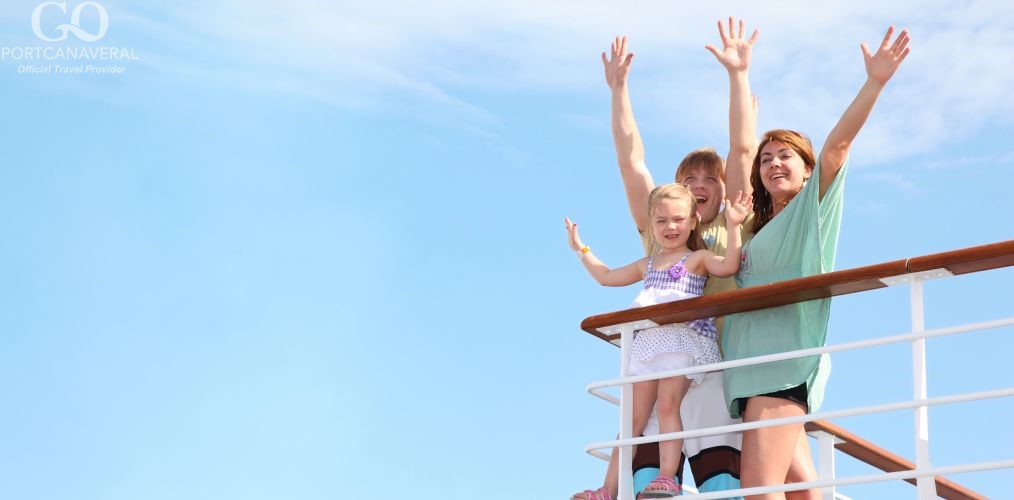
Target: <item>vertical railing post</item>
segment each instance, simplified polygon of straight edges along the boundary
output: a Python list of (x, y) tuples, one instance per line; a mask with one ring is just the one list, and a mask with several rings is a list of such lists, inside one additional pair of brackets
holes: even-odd
[[(910, 312), (913, 332), (925, 332), (924, 317), (923, 282), (927, 280), (952, 276), (949, 270), (942, 268), (916, 272), (879, 280), (889, 286), (905, 284), (910, 285)], [(925, 405), (915, 409), (915, 422), (916, 469), (926, 469), (931, 467), (929, 452), (928, 410)], [(925, 339), (913, 340), (913, 391), (915, 400), (924, 400), (927, 396), (927, 386), (925, 346)], [(935, 477), (921, 477), (916, 480), (918, 499), (936, 499)], [(910, 265), (906, 261), (906, 268)]]
[[(632, 461), (632, 447), (627, 445), (619, 447), (619, 463), (618, 500), (631, 500), (633, 492)], [(620, 429), (620, 439), (627, 439), (632, 437), (633, 396), (633, 384), (626, 383), (621, 386), (620, 403), (621, 424)], [(629, 351), (634, 335), (634, 323), (627, 323), (620, 326), (621, 377), (627, 376), (629, 361)]]
[[(622, 324), (599, 328), (600, 332), (607, 335), (620, 334), (619, 342), (621, 361), (620, 366), (621, 378), (626, 377), (629, 370), (629, 351), (636, 331), (659, 326), (655, 322), (646, 319)], [(619, 472), (617, 500), (632, 500), (633, 492), (632, 462), (633, 450), (631, 446), (619, 446), (618, 455)], [(619, 439), (627, 439), (632, 437), (633, 411), (633, 384), (626, 383), (621, 385), (619, 402), (620, 410), (620, 426)]]
[[(916, 469), (924, 470), (931, 467), (929, 452), (928, 410), (925, 405), (915, 408), (915, 427)], [(913, 342), (913, 365), (914, 399), (921, 400), (927, 398), (927, 386), (925, 344), (925, 339), (921, 338)], [(921, 276), (913, 275), (910, 285), (911, 312), (912, 332), (922, 332), (925, 328), (924, 321), (923, 280)], [(928, 500), (937, 498), (936, 494), (935, 481), (934, 477), (918, 477), (917, 482), (918, 498), (922, 500)]]
[[(807, 433), (816, 439), (818, 444), (818, 478), (824, 480), (830, 480), (836, 478), (835, 467), (835, 449), (836, 439), (834, 435), (824, 431), (816, 431)], [(821, 500), (835, 500), (836, 488), (832, 486), (821, 489)]]

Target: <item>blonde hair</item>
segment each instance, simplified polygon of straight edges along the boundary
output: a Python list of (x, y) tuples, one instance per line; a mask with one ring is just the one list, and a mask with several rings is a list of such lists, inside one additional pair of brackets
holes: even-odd
[[(670, 183), (658, 186), (652, 190), (648, 198), (647, 209), (649, 221), (654, 219), (657, 206), (664, 201), (686, 201), (690, 208), (691, 216), (694, 221), (694, 226), (686, 244), (690, 250), (694, 251), (706, 248), (701, 232), (701, 220), (697, 213), (697, 204), (696, 199), (687, 187), (678, 183)], [(648, 255), (657, 255), (661, 249), (661, 245), (655, 237), (654, 230), (650, 227), (648, 231), (650, 246)]]
[(766, 132), (759, 144), (753, 161), (750, 181), (753, 189), (753, 202), (755, 215), (752, 231), (756, 235), (773, 217), (774, 207), (772, 197), (762, 183), (760, 171), (761, 151), (769, 142), (781, 142), (788, 146), (798, 154), (803, 161), (807, 171), (812, 171), (816, 163), (812, 144), (809, 138), (798, 132), (782, 129), (777, 129)]
[(705, 147), (693, 151), (683, 158), (675, 172), (675, 182), (682, 182), (688, 174), (688, 171), (693, 168), (701, 167), (714, 174), (724, 182), (725, 180), (725, 160), (712, 148)]

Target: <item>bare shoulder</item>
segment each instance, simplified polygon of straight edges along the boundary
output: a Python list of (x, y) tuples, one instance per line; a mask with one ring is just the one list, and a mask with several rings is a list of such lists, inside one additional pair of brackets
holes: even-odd
[(640, 272), (642, 276), (646, 274), (649, 257), (644, 257), (639, 259), (633, 263), (637, 268)]

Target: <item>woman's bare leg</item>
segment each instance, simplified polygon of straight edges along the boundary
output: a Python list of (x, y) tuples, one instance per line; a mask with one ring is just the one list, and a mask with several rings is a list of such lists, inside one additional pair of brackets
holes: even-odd
[[(817, 479), (817, 474), (814, 467), (808, 439), (805, 430), (801, 430), (800, 436), (798, 440), (794, 456), (785, 480), (786, 483), (813, 481)], [(794, 500), (820, 500), (820, 491), (816, 489), (786, 492), (786, 498)]]
[[(743, 437), (741, 461), (741, 487), (745, 488), (762, 486), (779, 485), (784, 483), (795, 458), (799, 440), (803, 430), (803, 424), (789, 424), (780, 426), (745, 431)], [(804, 406), (786, 399), (761, 396), (750, 397), (743, 415), (744, 423), (793, 416), (800, 416), (806, 414)], [(765, 500), (785, 499), (785, 493), (769, 493), (769, 494), (749, 496), (746, 499)]]

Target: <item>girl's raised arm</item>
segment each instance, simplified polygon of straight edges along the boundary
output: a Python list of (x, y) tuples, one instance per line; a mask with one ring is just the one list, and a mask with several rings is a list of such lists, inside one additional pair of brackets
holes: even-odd
[(626, 286), (642, 280), (646, 271), (646, 257), (620, 268), (610, 269), (596, 257), (592, 253), (589, 248), (582, 243), (578, 234), (577, 224), (565, 217), (565, 222), (568, 233), (568, 241), (571, 248), (576, 254), (591, 276), (600, 284), (606, 286)]
[(909, 53), (908, 43), (910, 39), (907, 30), (903, 30), (892, 44), (891, 39), (895, 28), (891, 25), (875, 54), (871, 54), (866, 43), (860, 43), (868, 78), (858, 94), (846, 110), (836, 125), (829, 134), (820, 153), (820, 195), (821, 199), (839, 172), (849, 151), (851, 144), (866, 121), (883, 88)]
[(704, 256), (703, 264), (706, 271), (709, 275), (717, 277), (727, 277), (733, 275), (739, 270), (741, 263), (742, 239), (740, 227), (748, 215), (752, 212), (753, 200), (752, 194), (748, 194), (740, 191), (735, 198), (725, 200), (727, 229), (728, 235), (726, 252), (724, 258), (706, 250), (700, 251)]

